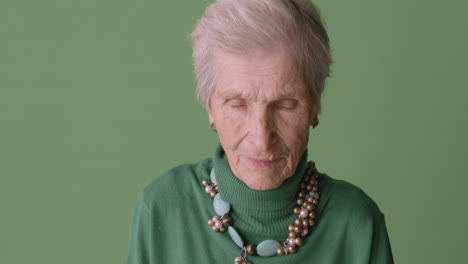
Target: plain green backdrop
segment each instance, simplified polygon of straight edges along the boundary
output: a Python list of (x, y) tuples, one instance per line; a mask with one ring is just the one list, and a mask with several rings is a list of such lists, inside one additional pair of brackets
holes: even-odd
[[(36, 1), (0, 0), (0, 264), (27, 263), (124, 263), (127, 255), (127, 242), (131, 214), (138, 194), (151, 180), (175, 165), (196, 162), (212, 154), (218, 138), (210, 129), (204, 109), (196, 101), (190, 42), (187, 36), (209, 2), (205, 0), (175, 1), (48, 0)], [(380, 0), (336, 1), (316, 0), (328, 28), (335, 62), (323, 96), (323, 109), (318, 127), (310, 133), (309, 158), (316, 161), (318, 169), (335, 178), (349, 181), (365, 190), (377, 203), (384, 213), (396, 263), (463, 263), (468, 249), (468, 197), (467, 193), (468, 121), (468, 51), (468, 1), (405, 0)]]

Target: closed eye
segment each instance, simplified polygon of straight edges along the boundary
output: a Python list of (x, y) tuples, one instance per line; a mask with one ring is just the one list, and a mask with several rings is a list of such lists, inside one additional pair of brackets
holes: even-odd
[(277, 101), (275, 105), (280, 108), (290, 110), (295, 108), (298, 104), (297, 100), (289, 99), (284, 99), (284, 100)]
[(227, 104), (231, 107), (238, 108), (245, 107), (246, 105), (245, 101), (241, 99), (229, 99), (227, 102)]

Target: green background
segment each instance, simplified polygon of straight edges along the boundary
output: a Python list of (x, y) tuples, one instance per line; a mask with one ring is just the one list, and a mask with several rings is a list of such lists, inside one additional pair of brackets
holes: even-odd
[[(204, 0), (177, 1), (55, 0), (32, 1), (0, 0), (0, 263), (125, 263), (130, 218), (138, 193), (151, 180), (175, 165), (196, 162), (212, 154), (218, 137), (210, 130), (205, 111), (195, 100), (190, 41), (187, 36), (209, 2)], [(385, 214), (396, 263), (462, 263), (468, 249), (468, 206), (466, 162), (468, 145), (468, 69), (467, 2), (455, 0), (385, 1), (380, 0), (336, 1), (316, 0), (328, 27), (335, 62), (323, 98), (323, 109), (318, 128), (310, 132), (309, 157), (316, 161), (318, 169), (336, 178), (349, 181), (362, 188), (374, 199)]]

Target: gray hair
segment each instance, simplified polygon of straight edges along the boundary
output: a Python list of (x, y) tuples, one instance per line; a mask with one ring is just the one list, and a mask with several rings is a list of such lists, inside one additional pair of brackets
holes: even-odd
[(330, 52), (329, 39), (318, 10), (314, 4), (307, 0), (218, 0), (207, 7), (203, 15), (198, 21), (190, 35), (193, 42), (193, 53), (194, 65), (197, 83), (197, 96), (199, 101), (205, 105), (206, 109), (210, 109), (210, 99), (215, 90), (216, 74), (214, 59), (217, 50), (237, 54), (246, 54), (260, 48), (265, 50), (280, 46), (286, 47), (291, 57), (309, 90), (312, 103), (312, 114), (316, 116), (320, 113), (321, 108), (320, 99), (325, 85), (325, 81), (330, 73), (330, 65), (333, 61)]

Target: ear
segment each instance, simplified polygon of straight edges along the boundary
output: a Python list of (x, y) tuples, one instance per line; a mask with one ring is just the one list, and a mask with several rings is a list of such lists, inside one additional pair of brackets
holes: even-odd
[(208, 109), (206, 109), (208, 113), (208, 117), (209, 121), (210, 124), (214, 122), (213, 114), (212, 113), (211, 98), (211, 96), (208, 101), (208, 106), (206, 108)]
[(209, 122), (210, 124), (214, 122), (214, 120), (212, 116), (210, 109), (208, 112), (208, 116)]
[(314, 123), (315, 121), (315, 119), (312, 114), (309, 119), (309, 126), (312, 126)]
[(212, 105), (210, 105), (207, 110), (208, 114), (208, 119), (210, 126), (213, 122), (214, 124), (214, 117), (213, 110), (211, 106)]
[(315, 128), (318, 124), (318, 116), (316, 115), (311, 115), (309, 121), (309, 126), (312, 126), (310, 127)]
[(318, 117), (315, 113), (312, 112), (309, 116), (309, 126), (313, 126), (315, 123)]

